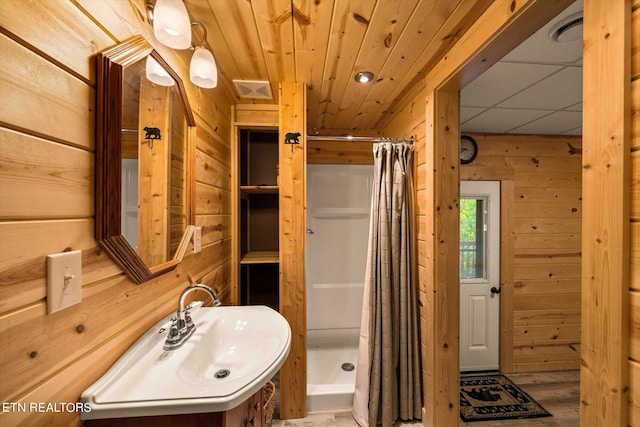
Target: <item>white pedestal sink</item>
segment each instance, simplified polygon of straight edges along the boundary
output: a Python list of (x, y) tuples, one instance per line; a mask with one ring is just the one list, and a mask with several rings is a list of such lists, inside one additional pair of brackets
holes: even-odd
[(195, 309), (191, 315), (196, 326), (196, 330), (189, 340), (177, 350), (165, 351), (163, 347), (170, 325), (171, 315), (159, 322), (144, 335), (96, 382), (81, 395), (81, 402), (91, 404), (91, 411), (82, 413), (82, 420), (95, 419), (212, 412), (226, 411), (240, 404), (266, 384), (278, 371), (287, 357), (291, 343), (291, 331), (288, 323), (279, 313), (265, 306), (234, 306), (230, 307), (203, 307)]

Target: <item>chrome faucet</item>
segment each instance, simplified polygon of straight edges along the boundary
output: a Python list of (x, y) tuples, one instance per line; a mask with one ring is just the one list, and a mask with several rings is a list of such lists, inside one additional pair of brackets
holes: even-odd
[(188, 294), (197, 290), (202, 290), (208, 293), (213, 300), (212, 306), (216, 307), (221, 305), (220, 301), (215, 290), (204, 284), (193, 284), (184, 289), (180, 296), (178, 308), (176, 314), (172, 319), (172, 324), (165, 342), (163, 349), (168, 351), (177, 349), (183, 345), (192, 335), (196, 328), (190, 315), (190, 310), (197, 306), (201, 305), (201, 302), (191, 304), (185, 308), (184, 303)]

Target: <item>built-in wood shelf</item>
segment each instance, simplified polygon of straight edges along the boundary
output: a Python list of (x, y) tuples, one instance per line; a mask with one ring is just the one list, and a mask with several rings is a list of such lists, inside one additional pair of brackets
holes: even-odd
[(241, 186), (240, 188), (242, 197), (247, 198), (251, 194), (278, 194), (279, 190), (279, 186), (265, 185), (260, 185), (256, 186)]
[(272, 264), (279, 263), (279, 251), (250, 251), (245, 254), (241, 259), (240, 263), (244, 265), (253, 264)]

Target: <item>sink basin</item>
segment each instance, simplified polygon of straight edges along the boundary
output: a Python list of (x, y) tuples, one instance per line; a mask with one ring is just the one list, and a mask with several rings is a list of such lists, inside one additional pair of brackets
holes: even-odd
[(171, 315), (159, 322), (144, 335), (96, 382), (81, 395), (81, 402), (91, 404), (91, 411), (82, 413), (82, 419), (95, 419), (225, 411), (239, 405), (266, 384), (282, 366), (288, 354), (291, 343), (291, 332), (287, 321), (276, 311), (264, 306), (232, 306), (226, 307), (200, 307), (190, 313), (197, 328), (190, 339), (178, 349), (167, 351), (163, 350), (163, 345), (169, 330)]

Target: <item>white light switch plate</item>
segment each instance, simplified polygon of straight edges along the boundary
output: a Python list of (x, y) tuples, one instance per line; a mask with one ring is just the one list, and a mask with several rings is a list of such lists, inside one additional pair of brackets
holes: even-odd
[(81, 250), (76, 250), (47, 256), (47, 313), (51, 314), (81, 302), (81, 286), (82, 282), (81, 265)]
[(202, 228), (200, 227), (196, 227), (194, 228), (193, 241), (193, 253), (197, 253), (201, 252), (202, 246)]

